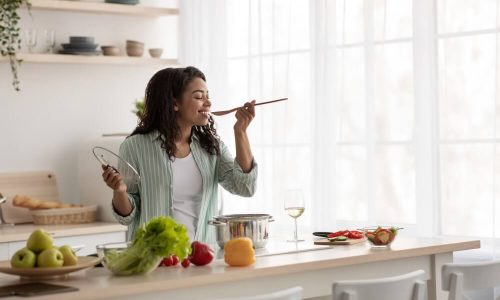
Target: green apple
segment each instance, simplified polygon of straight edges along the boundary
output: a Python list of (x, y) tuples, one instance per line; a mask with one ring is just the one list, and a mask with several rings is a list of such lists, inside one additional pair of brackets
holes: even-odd
[(63, 254), (64, 264), (63, 263), (64, 266), (75, 265), (77, 264), (78, 259), (73, 250), (69, 245), (59, 246), (59, 251)]
[(27, 248), (23, 248), (15, 252), (11, 259), (11, 266), (15, 268), (31, 268), (35, 267), (36, 261), (36, 254)]
[(59, 267), (63, 266), (64, 262), (64, 258), (62, 253), (58, 250), (54, 248), (50, 248), (50, 249), (43, 250), (38, 256), (37, 261), (37, 266), (40, 267)]
[(38, 254), (47, 249), (49, 249), (53, 247), (53, 240), (50, 234), (49, 234), (42, 229), (38, 229), (34, 231), (33, 231), (29, 237), (27, 241), (27, 248), (34, 252), (36, 254)]

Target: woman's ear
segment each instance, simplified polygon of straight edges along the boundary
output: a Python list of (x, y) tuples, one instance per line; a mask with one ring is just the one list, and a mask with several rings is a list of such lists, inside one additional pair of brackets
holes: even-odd
[(179, 107), (176, 100), (174, 100), (174, 111), (179, 111)]

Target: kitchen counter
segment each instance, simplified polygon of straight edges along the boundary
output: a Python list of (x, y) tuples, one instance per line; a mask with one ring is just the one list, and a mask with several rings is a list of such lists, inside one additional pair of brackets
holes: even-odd
[[(31, 298), (41, 300), (74, 299), (157, 299), (168, 295), (168, 299), (212, 299), (265, 293), (299, 285), (304, 287), (304, 298), (319, 297), (331, 298), (331, 285), (335, 280), (392, 276), (420, 269), (424, 270), (428, 278), (429, 300), (438, 299), (446, 299), (446, 293), (441, 290), (441, 266), (445, 263), (452, 262), (454, 251), (458, 251), (479, 248), (481, 243), (477, 240), (470, 240), (447, 238), (408, 238), (398, 237), (391, 247), (386, 249), (373, 249), (367, 242), (348, 246), (318, 247), (313, 248), (307, 247), (282, 254), (268, 254), (258, 257), (254, 265), (247, 267), (229, 267), (219, 259), (204, 267), (162, 267), (145, 276), (115, 277), (105, 268), (95, 268), (74, 273), (64, 278), (49, 281), (53, 283), (77, 287), (81, 290), (77, 292), (50, 295)], [(1, 274), (0, 281), (4, 285), (19, 283), (19, 277)]]
[(116, 232), (126, 232), (127, 227), (117, 223), (113, 223), (95, 222), (96, 223), (78, 224), (56, 225), (44, 225), (24, 224), (11, 226), (9, 225), (4, 225), (0, 226), (0, 243), (19, 241), (23, 241), (27, 240), (32, 231), (41, 228), (52, 234), (54, 238), (63, 237), (85, 235), (105, 233)]

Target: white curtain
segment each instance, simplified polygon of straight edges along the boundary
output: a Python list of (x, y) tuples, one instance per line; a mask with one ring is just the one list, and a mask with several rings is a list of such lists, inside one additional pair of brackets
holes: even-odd
[[(292, 219), (283, 212), (284, 191), (289, 188), (301, 188), (305, 196), (305, 214), (299, 218), (299, 230), (304, 236), (314, 230), (328, 231), (378, 224), (405, 226), (401, 234), (428, 236), (443, 235), (481, 237), (490, 254), (494, 254), (493, 239), (500, 235), (496, 195), (500, 192), (500, 152), (497, 148), (498, 91), (498, 0), (320, 0), (248, 0), (186, 1), (181, 2), (181, 42), (182, 63), (196, 65), (207, 73), (214, 109), (230, 108), (250, 99), (262, 100), (289, 97), (289, 101), (257, 108), (257, 117), (249, 132), (254, 155), (259, 165), (258, 194), (249, 200), (224, 193), (224, 213), (271, 213), (277, 219), (272, 228), (275, 233), (292, 234)], [(232, 117), (217, 118), (220, 134), (227, 144), (233, 145)]]

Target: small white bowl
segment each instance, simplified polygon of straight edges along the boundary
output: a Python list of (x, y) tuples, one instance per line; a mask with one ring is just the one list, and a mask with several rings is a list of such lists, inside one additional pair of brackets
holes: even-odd
[(162, 48), (151, 48), (147, 51), (149, 51), (150, 56), (154, 58), (158, 58), (162, 56), (163, 50)]

